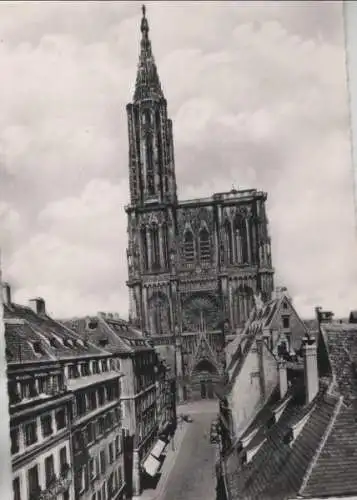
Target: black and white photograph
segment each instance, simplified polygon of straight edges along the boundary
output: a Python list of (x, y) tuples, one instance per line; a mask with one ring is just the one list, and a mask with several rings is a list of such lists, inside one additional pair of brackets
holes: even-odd
[(6, 500), (350, 500), (357, 499), (357, 212), (355, 191), (357, 144), (357, 3), (350, 1), (153, 1), (13, 1), (0, 2), (0, 257), (1, 443), (0, 498)]

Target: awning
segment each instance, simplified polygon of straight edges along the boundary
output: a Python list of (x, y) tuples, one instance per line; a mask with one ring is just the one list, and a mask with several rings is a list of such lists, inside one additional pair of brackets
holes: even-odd
[(152, 455), (157, 458), (159, 458), (161, 455), (166, 445), (166, 443), (162, 440), (159, 439), (156, 443), (151, 452), (151, 456)]
[(146, 472), (152, 477), (154, 477), (160, 467), (161, 463), (156, 458), (151, 455), (149, 455), (145, 462), (143, 466)]

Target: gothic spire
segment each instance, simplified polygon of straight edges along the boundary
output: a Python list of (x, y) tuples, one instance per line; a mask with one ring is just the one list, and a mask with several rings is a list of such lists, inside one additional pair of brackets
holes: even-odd
[(152, 53), (151, 42), (149, 38), (149, 25), (146, 16), (146, 8), (144, 4), (142, 7), (141, 31), (142, 35), (141, 42), (141, 48), (137, 73), (134, 97), (134, 101), (150, 98), (164, 98), (154, 58)]

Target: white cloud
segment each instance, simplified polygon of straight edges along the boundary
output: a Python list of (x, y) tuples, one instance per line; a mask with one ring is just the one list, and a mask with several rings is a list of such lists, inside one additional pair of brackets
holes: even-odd
[[(191, 3), (189, 10), (183, 2), (151, 3), (148, 9), (151, 39), (174, 128), (177, 177), (180, 197), (203, 196), (237, 187), (253, 187), (268, 190), (274, 262), (279, 280), (288, 284), (303, 315), (311, 315), (317, 300), (342, 315), (355, 306), (354, 238), (346, 87), (341, 5), (329, 2), (263, 2)], [(139, 49), (140, 10), (135, 3), (50, 4), (2, 6), (0, 60), (3, 70), (0, 100), (1, 197), (19, 230), (7, 249), (5, 273), (14, 280), (19, 299), (42, 292), (54, 312), (61, 315), (107, 308), (126, 310), (126, 216), (122, 207), (128, 200), (127, 131), (125, 105), (131, 98)], [(0, 231), (9, 231), (9, 223), (0, 217)]]

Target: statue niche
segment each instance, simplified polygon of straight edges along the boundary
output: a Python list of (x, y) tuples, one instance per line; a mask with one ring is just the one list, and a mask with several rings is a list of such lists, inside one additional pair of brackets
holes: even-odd
[(149, 309), (150, 327), (150, 331), (152, 335), (166, 335), (170, 334), (171, 330), (170, 311), (170, 307), (169, 302), (167, 297), (164, 293), (160, 292), (154, 293), (149, 301)]
[(219, 329), (222, 318), (222, 313), (219, 300), (211, 294), (207, 293), (199, 293), (199, 292), (191, 295), (184, 300), (182, 305), (183, 319), (183, 330), (186, 331), (195, 332), (205, 330), (214, 330)]

